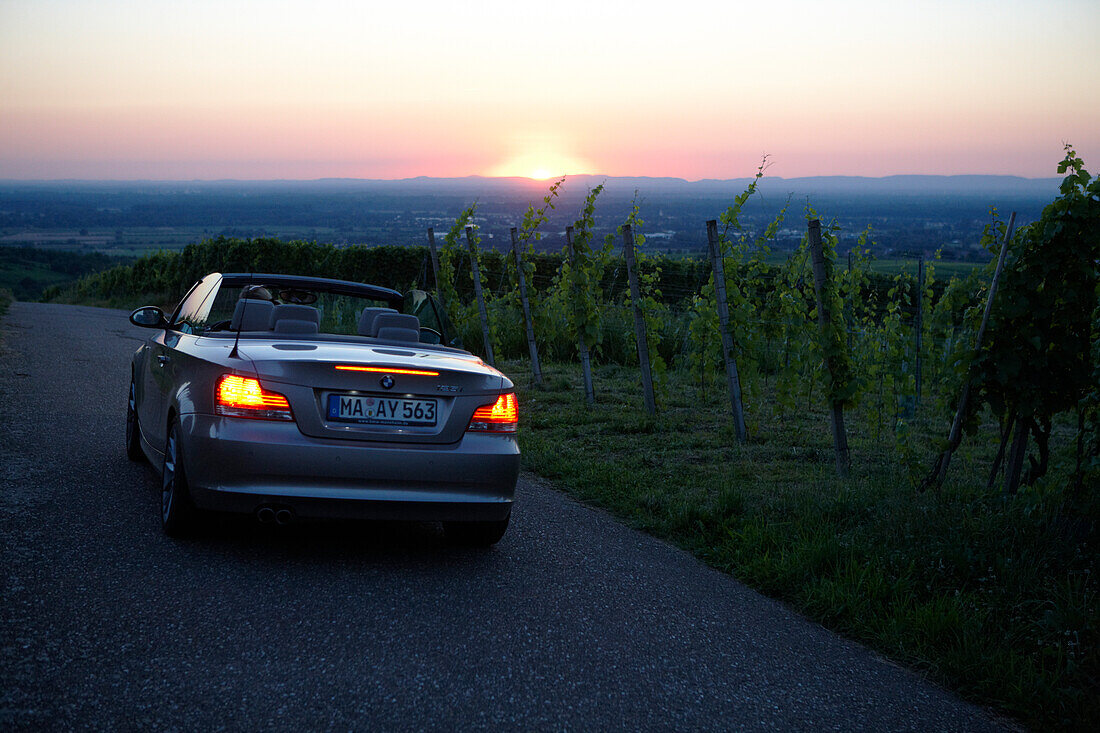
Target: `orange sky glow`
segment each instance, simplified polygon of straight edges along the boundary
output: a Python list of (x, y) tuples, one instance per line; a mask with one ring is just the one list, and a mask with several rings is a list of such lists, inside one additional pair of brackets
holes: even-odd
[(766, 152), (776, 176), (988, 173), (1051, 176), (1066, 140), (1095, 168), (1100, 157), (1100, 56), (1091, 51), (1100, 28), (1100, 4), (1090, 0), (937, 2), (848, 2), (703, 3), (486, 2), (481, 4), (427, 3), (406, 7), (347, 2), (213, 2), (0, 0), (0, 178), (178, 179), (371, 178), (472, 175), (548, 177), (576, 173), (721, 178), (750, 176)]

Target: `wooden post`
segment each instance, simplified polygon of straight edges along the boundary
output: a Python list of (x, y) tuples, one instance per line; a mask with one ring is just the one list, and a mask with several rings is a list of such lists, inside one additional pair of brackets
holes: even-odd
[(1006, 447), (1012, 434), (1016, 418), (1014, 413), (1009, 416), (1006, 426), (1002, 433), (998, 450), (991, 468), (990, 475), (987, 482), (987, 490), (992, 489), (996, 481), (997, 476), (1005, 456)]
[[(923, 491), (929, 488), (939, 488), (945, 479), (953, 452), (957, 449), (961, 441), (962, 425), (967, 409), (970, 393), (970, 376), (968, 371), (961, 392), (945, 450), (938, 456), (931, 472), (922, 482), (919, 488)], [(982, 320), (973, 349), (973, 356), (977, 356), (981, 349), (993, 302), (1006, 257), (1008, 245), (1013, 232), (1016, 212), (1012, 212), (1006, 229), (993, 278), (991, 282)]]
[(634, 253), (635, 240), (631, 225), (626, 223), (623, 227), (623, 246), (632, 303), (637, 347), (641, 371), (645, 408), (650, 415), (656, 415), (656, 408), (646, 327), (640, 303), (641, 298)]
[(923, 337), (923, 298), (925, 286), (925, 280), (923, 254), (918, 258), (917, 291), (916, 301), (917, 309), (915, 323), (915, 348), (916, 352), (915, 365), (915, 378), (916, 398), (915, 409), (919, 410), (922, 397), (922, 359)]
[(1004, 486), (1004, 494), (1011, 496), (1016, 495), (1019, 487), (1023, 464), (1026, 453), (1030, 429), (1030, 425), (1023, 419), (1017, 419), (1009, 454)]
[(723, 258), (720, 246), (716, 220), (706, 221), (709, 254), (715, 284), (716, 302), (723, 355), (736, 436), (739, 444), (747, 441), (747, 431), (744, 419), (741, 389), (735, 355), (732, 335), (729, 328), (729, 316)]
[[(583, 334), (578, 333), (578, 345), (584, 381), (585, 396), (587, 404), (594, 404), (594, 391), (592, 379), (589, 351)], [(574, 262), (573, 237), (573, 226), (566, 226), (567, 258), (571, 268)], [(577, 298), (577, 293), (573, 291), (572, 296)]]
[[(827, 335), (831, 317), (826, 300), (827, 275), (823, 255), (823, 249), (820, 222), (817, 218), (808, 223), (808, 237), (814, 278), (815, 294), (819, 325), (824, 339)], [(836, 469), (841, 478), (847, 477), (850, 464), (850, 459), (843, 413), (843, 404), (838, 401), (832, 401), (831, 421), (836, 459)], [(826, 365), (831, 373), (835, 367), (831, 358), (826, 360)], [(823, 342), (823, 350), (827, 347)]]
[(441, 304), (443, 304), (442, 290), (440, 286), (439, 273), (440, 269), (437, 251), (434, 231), (434, 227), (428, 227), (427, 231), (427, 235), (436, 292)]
[(534, 381), (538, 385), (542, 385), (542, 376), (528, 297), (525, 279), (524, 267), (517, 237), (517, 229), (513, 226), (510, 231), (513, 251), (517, 272), (521, 303), (525, 322), (527, 339), (528, 343)]
[[(846, 337), (846, 341), (850, 352), (852, 348), (853, 332), (853, 328), (852, 299), (850, 298), (844, 302), (844, 317)], [(850, 248), (847, 255), (848, 262), (847, 267), (847, 273), (850, 275), (852, 268), (852, 251)]]
[(472, 236), (472, 227), (466, 226), (465, 231), (471, 262), (471, 266), (475, 295), (478, 307), (487, 362), (491, 365), (495, 366), (494, 356), (491, 341), (487, 313), (482, 289), (476, 248)]

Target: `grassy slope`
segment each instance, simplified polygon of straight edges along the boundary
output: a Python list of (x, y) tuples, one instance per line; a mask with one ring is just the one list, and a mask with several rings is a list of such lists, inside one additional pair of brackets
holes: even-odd
[(54, 271), (45, 263), (23, 262), (1, 262), (0, 267), (0, 287), (9, 291), (21, 290), (20, 297), (33, 299), (37, 297), (43, 289), (52, 285), (59, 285), (73, 281), (72, 277)]
[(115, 264), (122, 264), (128, 260), (107, 257), (101, 254), (78, 251), (64, 251), (55, 249), (0, 246), (0, 288), (8, 291), (17, 299), (24, 301), (34, 301), (40, 299), (45, 289), (54, 286), (64, 286), (74, 282), (81, 276), (107, 268)]
[[(827, 415), (815, 401), (791, 415), (747, 405), (751, 441), (742, 448), (733, 439), (724, 388), (713, 383), (703, 395), (695, 385), (671, 382), (660, 417), (650, 421), (641, 410), (637, 371), (607, 366), (597, 373), (597, 406), (585, 407), (575, 367), (549, 368), (546, 390), (520, 387), (524, 465), (586, 502), (606, 508), (639, 528), (670, 540), (764, 592), (787, 601), (829, 627), (867, 643), (977, 701), (992, 704), (1036, 726), (1079, 727), (1100, 714), (1096, 696), (1089, 692), (1097, 678), (1097, 597), (1089, 575), (1097, 561), (1084, 542), (1091, 537), (1087, 518), (1055, 517), (1058, 502), (1036, 491), (1007, 503), (984, 486), (991, 450), (988, 440), (969, 439), (953, 464), (952, 479), (941, 493), (918, 494), (912, 487), (889, 432), (867, 410), (848, 415), (854, 469), (851, 481), (837, 480)], [(930, 425), (917, 420), (910, 445), (923, 464), (946, 428), (938, 419)], [(504, 365), (521, 385), (530, 379), (524, 363)]]

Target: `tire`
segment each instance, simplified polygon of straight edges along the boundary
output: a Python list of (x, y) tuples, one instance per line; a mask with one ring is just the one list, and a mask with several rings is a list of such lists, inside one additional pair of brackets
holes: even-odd
[(191, 500), (179, 438), (179, 423), (175, 420), (169, 427), (165, 448), (162, 470), (161, 520), (164, 533), (171, 537), (184, 537), (190, 535), (197, 525), (198, 511)]
[(140, 443), (140, 429), (136, 409), (136, 388), (133, 380), (131, 380), (126, 417), (126, 454), (130, 461), (141, 462), (146, 458)]
[(470, 547), (488, 547), (497, 543), (504, 535), (509, 523), (510, 516), (498, 521), (452, 522), (444, 522), (443, 526), (446, 539), (453, 544)]

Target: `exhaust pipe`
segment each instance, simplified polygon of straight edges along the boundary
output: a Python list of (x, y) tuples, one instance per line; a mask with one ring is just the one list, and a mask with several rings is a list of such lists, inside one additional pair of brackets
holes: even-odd
[(283, 508), (275, 512), (274, 517), (277, 524), (281, 526), (286, 526), (294, 522), (295, 516), (291, 510)]
[(261, 524), (270, 524), (277, 521), (277, 514), (274, 509), (268, 506), (263, 506), (257, 510), (256, 517)]

